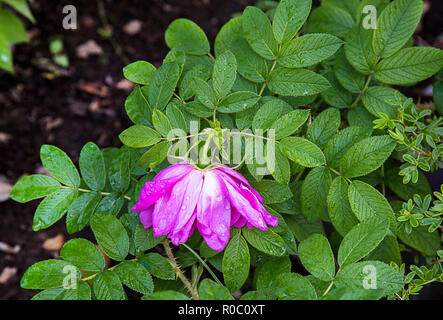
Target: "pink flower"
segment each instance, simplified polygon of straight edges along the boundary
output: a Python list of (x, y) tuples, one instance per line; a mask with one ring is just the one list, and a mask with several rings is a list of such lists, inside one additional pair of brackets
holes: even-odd
[(221, 251), (229, 241), (230, 226), (241, 227), (247, 223), (249, 228), (255, 227), (264, 230), (268, 230), (268, 225), (275, 227), (278, 223), (278, 219), (267, 212), (263, 206), (263, 200), (257, 191), (252, 188), (244, 177), (234, 170), (220, 165), (213, 169), (201, 170), (183, 162), (169, 166), (157, 174), (153, 181), (146, 182), (141, 192), (139, 200), (134, 206), (132, 211), (140, 211), (140, 219), (145, 228), (153, 227), (154, 236), (168, 235), (174, 245), (186, 242), (193, 232), (197, 228), (207, 244), (214, 250)]

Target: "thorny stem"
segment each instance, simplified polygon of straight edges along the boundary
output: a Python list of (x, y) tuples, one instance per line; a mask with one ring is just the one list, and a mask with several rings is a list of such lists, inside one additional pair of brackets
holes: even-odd
[(175, 271), (176, 274), (184, 284), (192, 296), (194, 300), (199, 300), (198, 290), (194, 287), (193, 287), (191, 283), (182, 271), (177, 263), (177, 262), (170, 246), (169, 245), (169, 240), (163, 240), (162, 244), (169, 259), (169, 262)]
[(374, 72), (375, 71), (371, 71), (363, 88), (360, 92), (356, 99), (354, 101), (349, 107), (349, 109), (352, 109), (358, 103), (369, 86), (369, 84), (373, 76)]
[[(68, 186), (61, 186), (62, 189), (70, 189), (77, 190), (77, 191), (86, 193), (93, 192), (93, 190), (85, 189), (81, 188), (77, 188)], [(105, 196), (112, 194), (108, 192), (96, 191), (99, 194)], [(130, 197), (126, 195), (122, 195), (122, 197), (130, 201), (132, 200), (131, 197)]]

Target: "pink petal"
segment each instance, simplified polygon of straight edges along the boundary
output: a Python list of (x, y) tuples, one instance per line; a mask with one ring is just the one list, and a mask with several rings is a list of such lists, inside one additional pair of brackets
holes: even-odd
[(231, 216), (231, 208), (229, 204), (229, 195), (223, 182), (214, 171), (209, 171), (204, 173), (204, 179), (202, 191), (198, 202), (197, 211), (197, 227), (209, 247), (220, 252), (225, 247), (229, 239)]
[(169, 191), (173, 186), (190, 172), (194, 169), (189, 165), (179, 164), (175, 164), (170, 166), (163, 170), (158, 173), (155, 178), (151, 181), (146, 182), (141, 192), (139, 200), (130, 211), (140, 211), (145, 210), (148, 208)]
[(168, 205), (169, 200), (172, 196), (172, 192), (170, 191), (166, 193), (166, 194), (159, 198), (155, 205), (154, 210), (152, 215), (153, 229), (154, 236), (157, 237), (166, 234), (170, 231), (174, 224), (176, 219), (176, 212), (168, 210), (169, 206)]
[(173, 192), (180, 192), (178, 195), (178, 199), (180, 200), (180, 204), (178, 207), (178, 216), (175, 225), (172, 230), (172, 232), (176, 232), (180, 230), (186, 224), (193, 214), (197, 205), (198, 200), (202, 189), (203, 183), (203, 172), (195, 170), (190, 173), (181, 181), (177, 184), (183, 184), (184, 191), (174, 189)]
[(243, 227), (246, 223), (247, 222), (245, 218), (243, 217), (239, 217), (239, 219), (232, 225), (235, 227), (239, 228)]
[(192, 234), (194, 231), (196, 227), (196, 213), (194, 213), (190, 219), (187, 222), (184, 227), (179, 230), (179, 231), (172, 233), (170, 233), (168, 237), (171, 239), (173, 244), (178, 246), (181, 243), (185, 243)]
[(239, 185), (245, 185), (251, 189), (251, 193), (252, 191), (259, 200), (261, 204), (263, 201), (261, 195), (255, 190), (251, 187), (249, 183), (240, 173), (235, 170), (228, 167), (222, 166), (224, 167), (219, 167), (215, 169), (222, 173), (225, 177), (227, 175), (232, 178), (235, 183)]
[(261, 213), (258, 208), (254, 207), (248, 199), (244, 195), (242, 191), (231, 178), (225, 176), (225, 184), (227, 188), (230, 195), (231, 206), (238, 210), (243, 217), (250, 223), (254, 226), (258, 228), (263, 230), (267, 230), (267, 226), (265, 221)]
[(152, 226), (152, 217), (154, 209), (154, 206), (152, 206), (147, 209), (140, 212), (140, 220), (144, 227), (146, 229)]

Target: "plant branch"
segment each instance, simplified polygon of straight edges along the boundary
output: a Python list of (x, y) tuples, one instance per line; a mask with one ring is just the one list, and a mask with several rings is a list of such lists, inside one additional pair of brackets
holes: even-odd
[(168, 261), (174, 269), (176, 273), (176, 274), (184, 284), (189, 292), (190, 292), (194, 300), (199, 300), (198, 290), (194, 287), (193, 287), (191, 283), (180, 268), (177, 262), (170, 246), (169, 245), (169, 240), (163, 240), (162, 244), (169, 259)]

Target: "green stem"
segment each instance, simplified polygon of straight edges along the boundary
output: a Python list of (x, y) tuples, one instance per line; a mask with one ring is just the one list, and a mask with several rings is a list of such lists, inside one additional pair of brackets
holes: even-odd
[(223, 286), (223, 285), (214, 273), (209, 267), (206, 263), (194, 250), (184, 243), (180, 244), (182, 245), (192, 253), (200, 262), (210, 274), (217, 283)]
[(272, 65), (267, 77), (267, 78), (263, 84), (259, 92), (259, 96), (261, 96), (262, 95), (265, 88), (266, 88), (268, 79), (275, 68), (277, 64), (277, 57), (274, 61), (273, 65)]
[(331, 289), (334, 283), (334, 280), (332, 280), (327, 289), (324, 291), (323, 296), (325, 296)]
[[(68, 186), (61, 186), (61, 189), (70, 189), (77, 190), (77, 191), (86, 193), (95, 192), (92, 190), (80, 188), (76, 188)], [(96, 191), (99, 195), (106, 196), (112, 194), (108, 192)], [(124, 198), (130, 201), (132, 200), (131, 197), (130, 197), (126, 195), (122, 195), (123, 197)]]
[(361, 90), (359, 94), (352, 104), (350, 105), (349, 109), (352, 109), (358, 103), (369, 86), (369, 85), (374, 73), (374, 71), (371, 71), (362, 90)]

